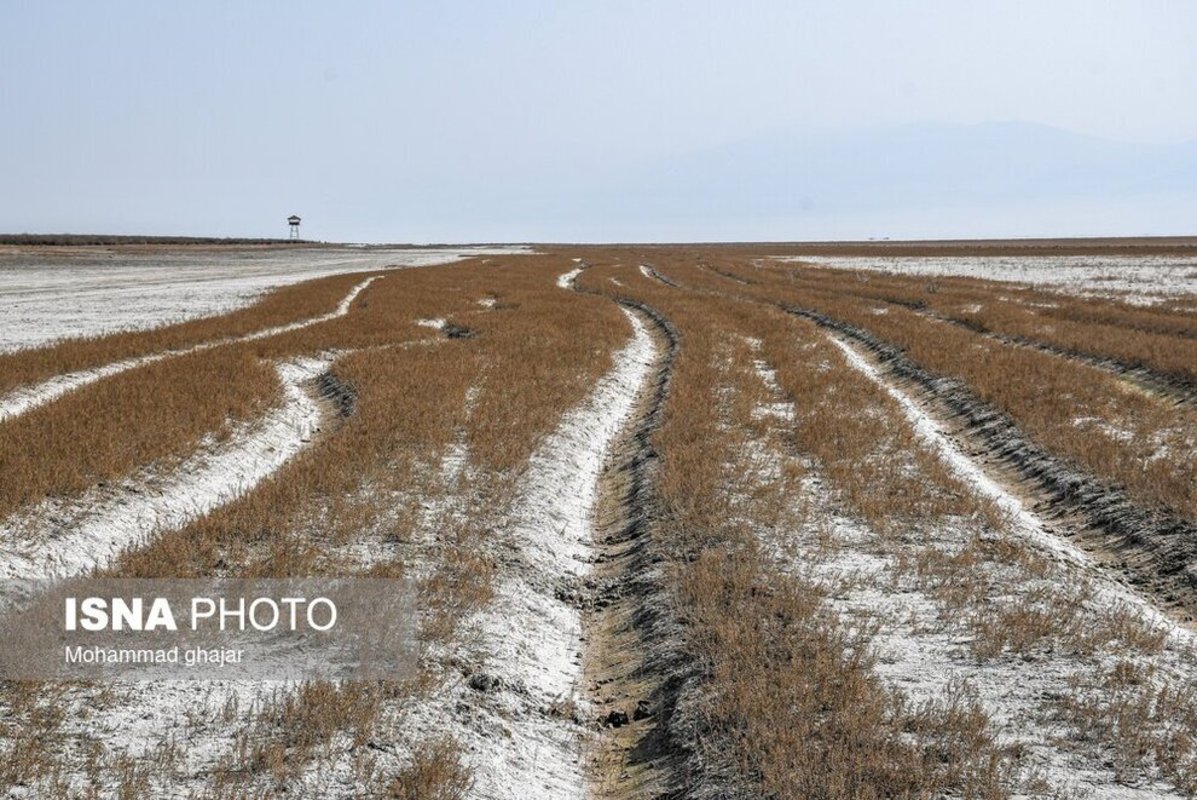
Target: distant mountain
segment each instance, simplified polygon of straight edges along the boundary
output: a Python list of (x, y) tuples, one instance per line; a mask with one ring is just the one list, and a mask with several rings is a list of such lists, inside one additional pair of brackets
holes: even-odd
[[(955, 214), (991, 208), (1126, 208), (1142, 199), (1178, 198), (1197, 210), (1197, 142), (1169, 145), (1134, 144), (1101, 139), (1041, 125), (1021, 123), (986, 123), (975, 125), (919, 124), (845, 132), (794, 130), (737, 141), (719, 147), (626, 168), (589, 184), (565, 188), (556, 215), (605, 220), (616, 230), (639, 220), (657, 220), (682, 231), (708, 223), (731, 233), (742, 220), (754, 236), (768, 231), (755, 223), (769, 219), (783, 230), (802, 221), (857, 216), (886, 220), (888, 215), (950, 211)], [(1155, 218), (1145, 210), (1134, 224), (1140, 228)], [(1065, 234), (1078, 227), (1066, 224), (1058, 232)], [(1138, 229), (1111, 232), (1136, 233)]]

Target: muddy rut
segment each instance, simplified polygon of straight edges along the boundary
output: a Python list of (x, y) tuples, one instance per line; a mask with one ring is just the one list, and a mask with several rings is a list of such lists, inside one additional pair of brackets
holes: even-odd
[(657, 566), (661, 563), (660, 544), (653, 539), (651, 522), (658, 506), (654, 481), (659, 456), (651, 441), (663, 412), (680, 337), (668, 319), (647, 304), (625, 299), (620, 303), (649, 321), (661, 355), (632, 419), (622, 434), (600, 482), (600, 501), (596, 509), (596, 564), (585, 597), (583, 625), (586, 632), (585, 671), (588, 692), (601, 733), (590, 761), (590, 795), (596, 798), (656, 797), (672, 787), (679, 749), (670, 737), (670, 725), (677, 699), (675, 683), (684, 672), (674, 645), (678, 629), (664, 598), (665, 589)]
[[(616, 302), (646, 322), (655, 342), (656, 361), (629, 420), (614, 444), (599, 481), (599, 496), (593, 512), (594, 568), (570, 599), (581, 609), (583, 632), (583, 672), (587, 704), (599, 733), (587, 756), (587, 796), (603, 800), (656, 797), (676, 792), (684, 761), (684, 744), (673, 732), (674, 714), (679, 696), (678, 688), (691, 671), (680, 654), (679, 625), (670, 609), (660, 566), (664, 560), (661, 543), (653, 537), (652, 522), (660, 507), (654, 483), (660, 457), (651, 439), (661, 424), (681, 337), (671, 321), (651, 305), (624, 296)], [(592, 295), (573, 281), (583, 267), (570, 275), (566, 287)]]

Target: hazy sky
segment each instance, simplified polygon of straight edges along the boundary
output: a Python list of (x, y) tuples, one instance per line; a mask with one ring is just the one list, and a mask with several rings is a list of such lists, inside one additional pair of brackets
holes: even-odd
[[(623, 224), (616, 208), (587, 206), (586, 190), (613, 174), (629, 174), (671, 158), (791, 130), (853, 131), (913, 123), (1035, 122), (1110, 139), (1160, 145), (1197, 140), (1197, 4), (1189, 2), (997, 2), (761, 2), (505, 0), (501, 2), (65, 2), (0, 0), (0, 231), (281, 235), (288, 213), (304, 215), (306, 235), (333, 240), (394, 241), (652, 238), (652, 218)], [(808, 224), (747, 225), (740, 237), (790, 238), (864, 234), (878, 221), (876, 208), (856, 220), (850, 209)], [(707, 237), (697, 223), (670, 229), (683, 238), (738, 238), (735, 226)], [(898, 235), (958, 235), (960, 226), (938, 231), (933, 215)], [(1060, 218), (1061, 234), (1077, 221)]]

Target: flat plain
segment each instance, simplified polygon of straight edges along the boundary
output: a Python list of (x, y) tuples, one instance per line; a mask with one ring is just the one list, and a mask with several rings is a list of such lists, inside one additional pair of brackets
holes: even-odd
[(966, 244), (571, 246), (417, 249), (19, 246), (0, 254), (0, 577), (405, 576), (418, 588), (419, 669), (403, 681), (363, 682), (0, 683), (0, 797), (736, 798), (1153, 798), (1197, 795), (1197, 242), (1180, 240)]

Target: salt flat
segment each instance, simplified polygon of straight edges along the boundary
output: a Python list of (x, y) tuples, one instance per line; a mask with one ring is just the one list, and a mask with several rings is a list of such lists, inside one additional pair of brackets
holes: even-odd
[(330, 246), (317, 248), (243, 248), (239, 247), (175, 248), (164, 247), (0, 248), (0, 352), (44, 345), (59, 338), (90, 336), (121, 330), (145, 329), (188, 319), (226, 312), (245, 305), (266, 291), (279, 286), (334, 274), (392, 267), (422, 267), (453, 262), (471, 256), (512, 252), (514, 248), (371, 248)]
[(1182, 256), (1105, 254), (1097, 256), (1083, 255), (1049, 256), (806, 256), (780, 257), (786, 261), (800, 261), (834, 268), (871, 270), (933, 276), (962, 276), (1032, 285), (1083, 295), (1119, 295), (1132, 302), (1153, 303), (1172, 297), (1197, 294), (1197, 256)]

